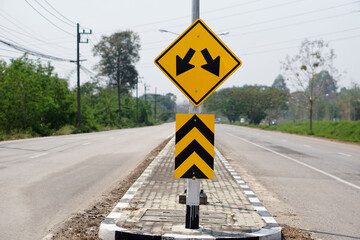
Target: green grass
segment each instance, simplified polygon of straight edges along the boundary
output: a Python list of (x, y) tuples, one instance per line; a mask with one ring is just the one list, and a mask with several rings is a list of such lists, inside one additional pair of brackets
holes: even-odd
[(37, 137), (39, 136), (28, 131), (12, 131), (11, 133), (7, 133), (3, 132), (0, 130), (0, 141), (15, 140), (19, 139), (23, 139)]
[[(263, 125), (246, 125), (240, 124), (243, 126), (247, 126), (269, 130), (273, 130), (278, 131), (290, 133), (302, 135), (311, 135), (333, 139), (336, 139), (344, 141), (360, 143), (360, 121), (340, 121), (336, 122), (330, 121), (313, 121), (313, 131), (309, 131), (309, 122), (303, 123), (286, 123), (273, 126)], [(236, 123), (236, 125), (241, 125), (237, 123)]]

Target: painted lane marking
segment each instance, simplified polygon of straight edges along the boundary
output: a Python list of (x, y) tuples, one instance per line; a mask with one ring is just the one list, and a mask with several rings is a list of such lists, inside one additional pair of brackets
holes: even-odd
[(360, 190), (360, 186), (354, 184), (344, 180), (338, 177), (319, 169), (308, 164), (302, 162), (293, 158), (280, 153), (270, 149), (262, 146), (240, 137), (227, 132), (228, 135), (232, 136), (241, 140), (248, 143), (263, 149), (270, 152), (299, 164), (315, 171), (331, 178), (337, 181), (352, 187), (357, 189)]
[(84, 146), (91, 144), (90, 143), (90, 142), (86, 142), (81, 145)]
[(40, 154), (39, 154), (29, 157), (31, 159), (37, 158), (48, 154), (49, 153), (42, 153)]
[(340, 152), (337, 153), (340, 155), (342, 155), (348, 157), (352, 157), (352, 155)]
[(311, 148), (311, 146), (309, 145), (303, 145), (306, 147)]

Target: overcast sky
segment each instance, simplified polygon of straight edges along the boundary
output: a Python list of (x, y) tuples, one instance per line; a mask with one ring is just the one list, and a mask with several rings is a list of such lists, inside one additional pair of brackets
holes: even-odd
[[(296, 54), (303, 39), (322, 39), (329, 42), (337, 57), (333, 64), (341, 72), (347, 72), (338, 82), (339, 87), (350, 87), (352, 82), (360, 84), (360, 0), (200, 0), (200, 17), (215, 33), (230, 32), (230, 34), (220, 37), (223, 41), (241, 60), (243, 65), (219, 88), (257, 84), (271, 85), (277, 75), (281, 73), (280, 62), (288, 55)], [(142, 79), (139, 85), (139, 95), (144, 94), (144, 84), (149, 85), (148, 92), (163, 94), (171, 92), (177, 95), (179, 103), (186, 98), (154, 64), (154, 59), (178, 36), (168, 33), (160, 33), (159, 28), (181, 34), (191, 23), (191, 0), (126, 0), (71, 0), (0, 0), (0, 39), (53, 56), (69, 59), (76, 59), (76, 23), (80, 23), (81, 29), (92, 30), (93, 34), (84, 36), (82, 40), (89, 38), (89, 43), (80, 45), (81, 57), (88, 60), (82, 63), (84, 67), (96, 73), (93, 69), (98, 60), (92, 53), (93, 46), (100, 40), (102, 35), (110, 35), (116, 31), (131, 30), (139, 34), (141, 42), (140, 60), (136, 66)], [(76, 65), (72, 63), (52, 61), (56, 71), (61, 76), (69, 79), (70, 86), (74, 87), (76, 83)], [(23, 54), (0, 43), (0, 58), (8, 61), (10, 57), (17, 57)], [(91, 73), (81, 72), (81, 82), (89, 81)]]

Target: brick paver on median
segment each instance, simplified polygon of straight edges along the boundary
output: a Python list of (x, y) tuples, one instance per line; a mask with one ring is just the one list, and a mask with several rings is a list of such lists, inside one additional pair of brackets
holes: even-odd
[[(207, 196), (208, 205), (200, 205), (200, 230), (194, 230), (185, 229), (185, 214), (186, 204), (179, 204), (179, 196), (186, 189), (187, 179), (174, 179), (174, 158), (175, 141), (172, 139), (128, 192), (120, 201), (115, 210), (119, 214), (115, 214), (117, 217), (115, 221), (116, 225), (121, 231), (140, 234), (153, 235), (169, 235), (174, 234), (221, 237), (250, 237), (254, 232), (256, 236), (264, 235), (263, 228), (277, 227), (276, 223), (266, 221), (266, 217), (271, 217), (255, 196), (251, 191), (244, 191), (245, 184), (240, 177), (234, 177), (225, 165), (229, 165), (228, 163), (224, 164), (225, 159), (221, 160), (219, 154), (215, 154), (214, 169), (214, 179), (204, 180), (200, 180), (201, 186)], [(110, 222), (105, 220), (105, 224)], [(244, 184), (242, 187), (239, 182)], [(265, 217), (261, 213), (265, 213)], [(264, 212), (258, 210), (264, 210)]]

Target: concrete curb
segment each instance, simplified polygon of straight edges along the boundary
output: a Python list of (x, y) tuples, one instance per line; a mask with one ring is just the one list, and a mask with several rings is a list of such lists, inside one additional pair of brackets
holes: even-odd
[(256, 237), (260, 237), (257, 239), (276, 240), (281, 240), (281, 228), (276, 221), (270, 214), (253, 192), (250, 188), (242, 179), (231, 166), (225, 158), (219, 151), (216, 147), (215, 152), (218, 156), (226, 168), (241, 187), (247, 197), (252, 204), (254, 208), (262, 218), (266, 224), (265, 228), (253, 233), (247, 234)]
[[(122, 239), (137, 240), (181, 240), (204, 239), (209, 240), (236, 239), (259, 240), (281, 240), (281, 228), (273, 217), (269, 213), (252, 191), (235, 171), (219, 151), (215, 147), (215, 153), (217, 154), (221, 161), (229, 172), (241, 187), (254, 208), (262, 218), (266, 224), (264, 228), (256, 232), (244, 234), (240, 237), (239, 236), (233, 237), (216, 237), (204, 234), (200, 235), (173, 234), (167, 233), (162, 235), (145, 233), (144, 232), (131, 230), (118, 227), (115, 222), (122, 214), (121, 209), (127, 208), (138, 190), (160, 160), (165, 153), (167, 148), (172, 147), (172, 141), (170, 141), (148, 167), (129, 189), (112, 211), (103, 221), (100, 226), (99, 233), (99, 237), (104, 240)], [(183, 230), (188, 231), (197, 231), (201, 234), (202, 230), (201, 228), (198, 230)]]

